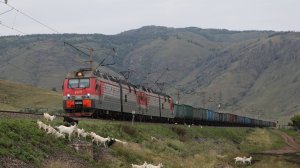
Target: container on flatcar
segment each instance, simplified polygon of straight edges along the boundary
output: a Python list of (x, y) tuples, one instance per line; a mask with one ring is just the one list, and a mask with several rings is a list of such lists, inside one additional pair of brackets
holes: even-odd
[(175, 104), (174, 108), (175, 114), (175, 118), (188, 119), (193, 119), (193, 107), (188, 105), (182, 104)]
[(204, 117), (204, 114), (206, 109), (202, 108), (193, 108), (193, 118), (196, 120), (203, 121)]
[(211, 110), (207, 110), (206, 113), (207, 111), (207, 121), (214, 121), (214, 116), (215, 112)]

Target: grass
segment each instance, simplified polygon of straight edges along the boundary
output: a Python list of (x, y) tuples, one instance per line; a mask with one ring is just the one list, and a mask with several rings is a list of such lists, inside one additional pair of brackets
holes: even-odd
[(1, 80), (0, 81), (0, 109), (3, 110), (15, 110), (20, 111), (43, 112), (47, 111), (50, 112), (54, 112), (59, 110), (62, 109), (62, 100), (61, 93), (39, 88), (37, 88), (27, 85), (9, 81)]
[(282, 131), (288, 134), (288, 135), (293, 137), (299, 141), (300, 141), (300, 133), (293, 129), (281, 129), (281, 131)]
[(50, 154), (57, 150), (61, 150), (65, 149), (66, 143), (62, 140), (56, 140), (54, 137), (48, 136), (42, 131), (37, 129), (36, 121), (25, 119), (4, 119), (6, 120), (0, 119), (0, 145), (1, 149), (0, 152), (0, 156), (12, 156), (23, 161), (28, 163), (32, 163), (38, 165)]
[(254, 165), (251, 167), (256, 168), (297, 168), (300, 166), (296, 164), (295, 164), (279, 158), (275, 156), (259, 156), (258, 159), (254, 160)]
[[(100, 135), (114, 137), (131, 143), (125, 147), (121, 145), (113, 145), (111, 153), (114, 161), (110, 162), (104, 159), (100, 161), (101, 165), (105, 165), (108, 167), (127, 167), (132, 163), (141, 164), (145, 161), (157, 164), (160, 162), (164, 163), (165, 167), (200, 167), (213, 167), (213, 165), (224, 164), (232, 164), (232, 158), (237, 155), (249, 155), (250, 152), (271, 149), (278, 146), (282, 141), (278, 140), (277, 135), (273, 135), (268, 129), (240, 128), (221, 128), (207, 127), (201, 128), (196, 126), (189, 128), (185, 126), (181, 125), (155, 124), (143, 123), (135, 123), (134, 127), (130, 123), (124, 122), (116, 122), (91, 120), (81, 122), (79, 125), (89, 131), (94, 131)], [(152, 141), (150, 136), (156, 137), (158, 141)], [(264, 136), (258, 136), (255, 142), (253, 142), (255, 136), (267, 134)], [(262, 145), (257, 146), (257, 141), (262, 141)], [(264, 140), (267, 136), (270, 141), (263, 141)], [(219, 156), (223, 158), (221, 160), (216, 158)]]
[[(61, 151), (69, 154), (73, 157), (81, 159), (88, 163), (92, 167), (122, 167), (126, 168), (130, 167), (131, 163), (137, 164), (141, 164), (145, 161), (155, 164), (163, 163), (165, 168), (174, 168), (187, 167), (191, 168), (223, 166), (230, 165), (234, 166), (233, 158), (237, 156), (248, 156), (253, 152), (275, 148), (282, 142), (278, 139), (277, 134), (273, 134), (269, 129), (247, 128), (228, 128), (202, 127), (193, 126), (189, 128), (183, 125), (141, 123), (137, 122), (133, 125), (129, 122), (98, 120), (83, 120), (79, 122), (79, 127), (84, 129), (89, 132), (93, 131), (104, 137), (109, 136), (128, 142), (128, 146), (116, 143), (107, 149), (94, 145), (94, 160), (88, 159), (86, 156), (77, 154), (69, 147), (67, 140), (58, 140), (51, 136), (47, 135), (42, 131), (37, 129), (36, 120), (28, 119), (0, 119), (0, 157), (10, 156), (41, 167), (43, 162), (50, 156)], [(54, 160), (46, 167), (68, 167), (71, 163), (58, 160)], [(57, 117), (51, 125), (58, 125), (62, 124), (62, 119)], [(264, 167), (264, 161), (257, 161), (254, 166)], [(280, 165), (286, 162), (280, 159), (276, 164)], [(155, 136), (156, 140), (150, 138)]]
[(265, 129), (256, 129), (252, 131), (244, 138), (239, 147), (240, 147), (241, 151), (249, 153), (253, 153), (265, 150), (272, 149), (277, 149), (284, 146), (285, 144), (282, 138), (278, 135), (273, 133), (269, 130)]

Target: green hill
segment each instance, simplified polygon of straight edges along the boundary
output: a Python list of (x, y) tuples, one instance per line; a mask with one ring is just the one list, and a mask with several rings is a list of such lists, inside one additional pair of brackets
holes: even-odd
[(46, 111), (57, 112), (62, 110), (62, 100), (61, 93), (48, 90), (44, 89), (36, 88), (29, 85), (8, 81), (2, 80), (0, 80), (0, 110), (4, 110), (29, 111)]

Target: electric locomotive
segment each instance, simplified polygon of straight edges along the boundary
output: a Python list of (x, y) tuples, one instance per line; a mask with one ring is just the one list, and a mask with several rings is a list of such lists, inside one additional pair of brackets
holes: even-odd
[(69, 116), (89, 116), (99, 118), (109, 118), (130, 120), (134, 114), (137, 120), (160, 122), (163, 121), (171, 121), (174, 117), (174, 106), (173, 99), (168, 95), (157, 92), (149, 88), (142, 86), (136, 86), (121, 79), (113, 76), (107, 73), (103, 73), (98, 70), (93, 70), (89, 68), (87, 69), (80, 69), (76, 71), (68, 73), (63, 83), (63, 108)]

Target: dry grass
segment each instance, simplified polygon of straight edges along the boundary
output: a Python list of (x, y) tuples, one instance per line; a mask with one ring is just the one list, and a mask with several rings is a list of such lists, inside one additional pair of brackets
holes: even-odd
[(256, 130), (248, 135), (245, 140), (247, 142), (250, 144), (256, 145), (259, 146), (270, 146), (272, 145), (272, 141), (270, 136), (268, 132), (264, 129), (256, 129)]
[(299, 168), (299, 165), (294, 164), (289, 162), (283, 161), (285, 160), (278, 159), (278, 157), (268, 157), (268, 158), (263, 160), (256, 163), (252, 166), (250, 167), (257, 168)]
[(270, 130), (262, 129), (255, 129), (254, 131), (249, 133), (241, 143), (240, 146), (243, 152), (251, 152), (249, 153), (255, 152), (267, 150), (281, 147), (285, 144), (284, 143), (280, 136), (270, 132)]
[(10, 81), (0, 80), (0, 102), (4, 101), (4, 99), (6, 103), (1, 103), (0, 110), (24, 110), (25, 108), (38, 109), (42, 109), (40, 108), (51, 110), (55, 110), (62, 109), (62, 102), (61, 93), (39, 88), (36, 88), (32, 86), (13, 82)]

